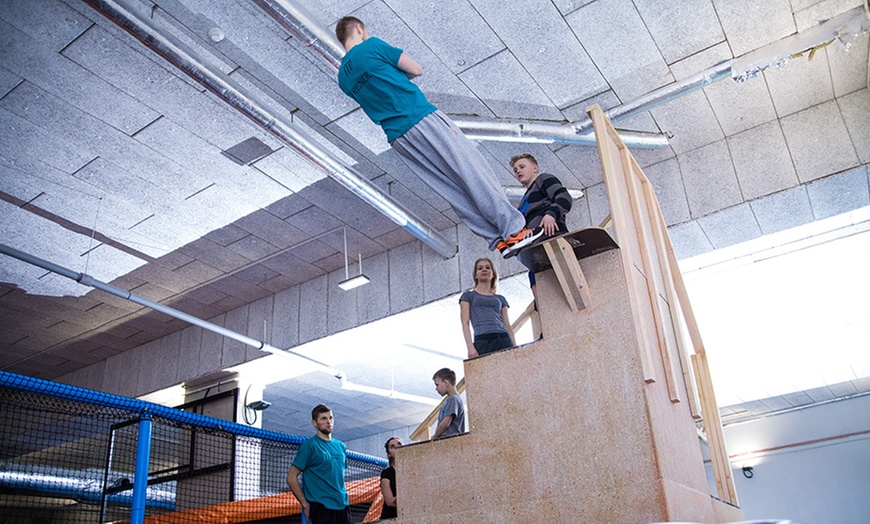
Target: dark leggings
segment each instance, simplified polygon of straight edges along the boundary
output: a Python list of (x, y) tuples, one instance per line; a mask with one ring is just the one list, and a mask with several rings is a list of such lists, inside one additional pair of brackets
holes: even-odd
[(479, 335), (475, 335), (473, 344), (475, 348), (480, 356), (507, 348), (513, 347), (513, 343), (507, 332), (498, 332), (496, 333), (488, 333)]

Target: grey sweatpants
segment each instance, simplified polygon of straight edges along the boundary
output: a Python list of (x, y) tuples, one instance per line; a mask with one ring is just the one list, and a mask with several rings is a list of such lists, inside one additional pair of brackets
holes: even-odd
[(437, 193), (449, 202), (460, 219), (477, 235), (485, 239), (493, 251), (499, 241), (522, 230), (525, 225), (525, 220), (522, 214), (512, 206), (491, 167), (471, 141), (439, 110), (427, 116), (402, 136), (392, 141), (391, 146), (410, 169)]

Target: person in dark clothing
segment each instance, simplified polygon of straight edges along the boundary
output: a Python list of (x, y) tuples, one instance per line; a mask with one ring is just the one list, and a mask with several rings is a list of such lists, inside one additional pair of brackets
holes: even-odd
[(403, 445), (402, 440), (397, 437), (392, 437), (386, 441), (384, 446), (386, 451), (389, 465), (381, 473), (381, 477), (380, 485), (384, 501), (380, 519), (397, 518), (396, 478), (395, 463), (395, 450)]
[[(526, 191), (519, 207), (519, 211), (525, 216), (527, 228), (542, 228), (544, 236), (538, 239), (538, 243), (554, 236), (568, 232), (566, 221), (566, 215), (571, 209), (573, 201), (568, 191), (556, 176), (545, 173), (539, 173), (538, 161), (530, 154), (524, 153), (511, 158), (510, 165), (513, 170), (515, 178), (525, 187)], [(530, 271), (529, 276), (530, 284), (537, 301), (535, 278), (534, 273)], [(519, 261), (528, 267), (522, 254)]]

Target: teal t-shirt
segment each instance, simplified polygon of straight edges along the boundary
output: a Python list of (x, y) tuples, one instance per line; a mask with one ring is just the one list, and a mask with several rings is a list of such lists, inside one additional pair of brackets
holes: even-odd
[(349, 504), (344, 481), (344, 473), (347, 466), (346, 447), (344, 443), (336, 439), (327, 441), (315, 436), (305, 441), (300, 447), (292, 464), (303, 472), (303, 492), (308, 502), (317, 502), (329, 509), (336, 510), (342, 510)]
[(390, 142), (404, 134), (426, 116), (437, 110), (435, 106), (430, 104), (420, 89), (397, 66), (403, 49), (393, 47), (376, 37), (370, 37), (352, 48), (343, 58), (338, 75), (338, 82), (341, 89), (358, 103), (373, 122), (381, 126)]

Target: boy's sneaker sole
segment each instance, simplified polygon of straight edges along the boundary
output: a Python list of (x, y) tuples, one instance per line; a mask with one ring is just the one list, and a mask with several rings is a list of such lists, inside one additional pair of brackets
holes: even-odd
[(502, 251), (503, 257), (507, 259), (514, 257), (524, 248), (534, 244), (539, 238), (543, 236), (543, 228), (537, 228), (520, 241), (513, 245), (508, 247)]

